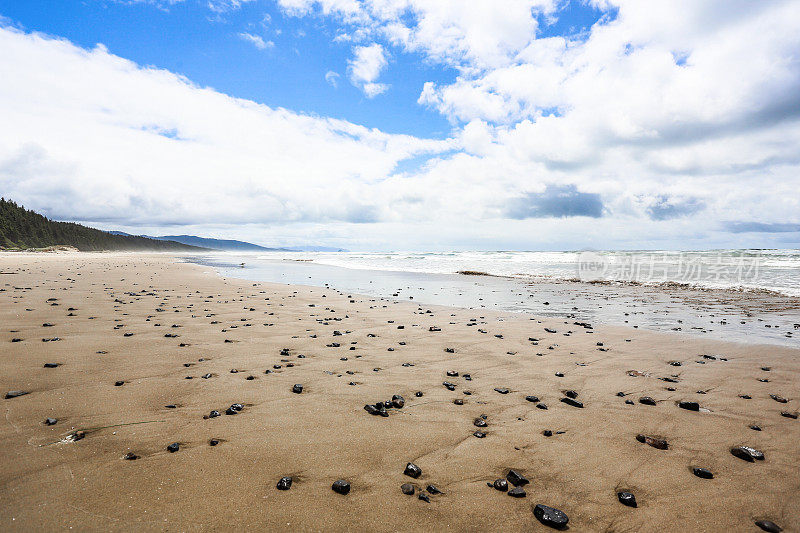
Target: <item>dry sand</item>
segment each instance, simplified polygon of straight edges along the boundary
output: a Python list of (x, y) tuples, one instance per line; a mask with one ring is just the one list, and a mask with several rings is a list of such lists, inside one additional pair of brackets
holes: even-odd
[[(209, 268), (179, 263), (169, 256), (112, 254), (2, 254), (0, 264), (0, 395), (15, 389), (29, 394), (0, 401), (4, 416), (0, 438), (0, 530), (64, 530), (418, 530), (546, 531), (531, 512), (537, 502), (564, 510), (573, 531), (759, 531), (753, 521), (768, 518), (789, 531), (800, 531), (800, 421), (780, 415), (797, 412), (800, 393), (800, 351), (779, 347), (721, 343), (685, 336), (597, 326), (587, 329), (568, 321), (376, 300), (326, 289), (221, 279)], [(526, 498), (513, 498), (486, 485), (515, 468), (529, 479)], [(396, 395), (406, 398), (403, 409), (390, 409), (388, 418), (368, 415), (363, 406)], [(427, 502), (400, 493), (406, 482), (442, 489)], [(764, 452), (766, 460), (749, 463), (731, 455), (730, 448), (746, 444)], [(637, 433), (664, 437), (670, 448), (663, 451), (636, 441)], [(634, 492), (639, 508), (624, 507), (616, 498), (619, 490)], [(345, 497), (330, 490), (335, 479), (349, 480), (353, 490)], [(576, 390), (583, 409), (560, 403), (566, 389)], [(473, 420), (486, 414), (486, 438), (475, 438)], [(418, 480), (402, 474), (409, 460), (423, 469)], [(701, 413), (677, 408), (677, 400), (699, 401)], [(704, 480), (692, 474), (691, 466), (707, 467), (715, 476)], [(295, 479), (289, 491), (275, 489), (282, 475)], [(237, 401), (245, 406), (236, 416), (225, 416), (224, 410)], [(524, 396), (536, 394), (549, 409), (538, 408)], [(86, 437), (73, 443), (61, 441), (80, 429)], [(657, 399), (655, 407), (637, 402), (644, 395)], [(173, 441), (181, 444), (176, 454), (165, 449)], [(292, 394), (293, 384), (303, 384), (303, 394)], [(223, 416), (204, 419), (215, 408)], [(676, 384), (659, 380), (675, 374)], [(128, 451), (140, 458), (123, 460)], [(778, 403), (769, 394), (789, 399)]]

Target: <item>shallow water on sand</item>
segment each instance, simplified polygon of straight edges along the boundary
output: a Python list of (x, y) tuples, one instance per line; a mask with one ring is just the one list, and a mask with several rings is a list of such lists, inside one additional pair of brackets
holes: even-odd
[(770, 293), (624, 284), (599, 284), (560, 280), (534, 280), (505, 277), (346, 268), (303, 261), (266, 257), (262, 254), (208, 254), (183, 257), (185, 261), (215, 267), (223, 276), (267, 282), (331, 287), (343, 292), (414, 301), (422, 304), (450, 306), (475, 309), (478, 317), (480, 310), (523, 312), (542, 316), (563, 317), (581, 322), (621, 325), (657, 331), (673, 331), (729, 341), (800, 346), (800, 299)]

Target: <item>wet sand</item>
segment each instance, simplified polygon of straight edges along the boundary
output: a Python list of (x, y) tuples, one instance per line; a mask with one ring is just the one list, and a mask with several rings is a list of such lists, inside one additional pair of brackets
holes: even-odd
[[(753, 522), (768, 519), (788, 531), (800, 531), (800, 422), (796, 418), (800, 388), (800, 350), (772, 345), (736, 344), (690, 336), (575, 323), (571, 320), (433, 306), (345, 294), (329, 289), (222, 279), (209, 267), (181, 263), (166, 255), (100, 254), (1, 254), (0, 259), (0, 396), (14, 390), (28, 394), (0, 400), (4, 414), (0, 450), (0, 526), (4, 530), (275, 530), (549, 530), (534, 517), (532, 506), (543, 503), (566, 512), (573, 531), (761, 531)], [(521, 499), (488, 486), (511, 468), (530, 480)], [(364, 405), (390, 399), (402, 394), (404, 407), (386, 409), (387, 417), (368, 414)], [(748, 463), (730, 452), (742, 444), (763, 452), (766, 458)], [(637, 434), (668, 441), (666, 451), (638, 441)], [(639, 507), (626, 507), (617, 500), (619, 491), (633, 492)], [(351, 483), (349, 495), (336, 494), (330, 487), (339, 478)], [(403, 474), (409, 461), (422, 468), (418, 479)], [(293, 477), (291, 488), (281, 492), (275, 486), (284, 475)], [(677, 401), (699, 402), (700, 412), (678, 408)], [(696, 477), (693, 466), (711, 470), (714, 479)], [(582, 408), (563, 402), (573, 390)], [(414, 496), (401, 493), (403, 483), (415, 484)], [(225, 410), (238, 402), (243, 408), (228, 416)], [(656, 406), (639, 403), (643, 396), (653, 397)], [(431, 502), (417, 499), (421, 488)], [(485, 429), (474, 425), (485, 414)], [(430, 483), (444, 494), (430, 494)]]

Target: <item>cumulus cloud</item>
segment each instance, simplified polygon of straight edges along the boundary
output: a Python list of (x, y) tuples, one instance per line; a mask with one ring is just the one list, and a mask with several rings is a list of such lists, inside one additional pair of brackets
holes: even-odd
[(647, 211), (650, 218), (654, 220), (668, 220), (683, 217), (697, 213), (705, 208), (705, 203), (696, 198), (675, 199), (664, 195), (660, 195), (655, 202), (648, 206)]
[(109, 53), (102, 45), (87, 51), (66, 41), (0, 27), (0, 69), (16, 74), (0, 87), (0, 189), (4, 194), (57, 218), (140, 226), (176, 224), (260, 224), (374, 222), (384, 216), (385, 198), (376, 195), (373, 203), (364, 203), (362, 187), (390, 174), (399, 162), (409, 157), (451, 149), (451, 141), (432, 141), (404, 135), (390, 135), (344, 121), (308, 116), (235, 98), (196, 85), (168, 71), (142, 67)]
[(367, 96), (371, 98), (388, 90), (388, 85), (375, 82), (388, 63), (385, 50), (383, 46), (377, 43), (374, 43), (366, 46), (360, 46), (353, 48), (354, 56), (348, 63), (348, 70), (350, 79), (353, 85), (361, 88)]

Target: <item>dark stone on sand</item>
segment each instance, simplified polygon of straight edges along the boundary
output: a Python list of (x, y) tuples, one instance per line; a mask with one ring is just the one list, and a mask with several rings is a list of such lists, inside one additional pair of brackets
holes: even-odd
[(54, 418), (46, 418), (44, 422), (45, 425), (50, 426), (54, 425), (56, 424), (58, 420)]
[(14, 343), (22, 342), (23, 339), (19, 338), (13, 338), (12, 337), (11, 342)]
[(754, 425), (747, 426), (749, 427), (749, 429), (756, 431), (762, 431), (762, 428), (759, 426), (754, 424)]
[(695, 467), (691, 470), (695, 476), (705, 479), (713, 479), (714, 475), (710, 470), (703, 468), (699, 467)]
[(479, 431), (475, 431), (472, 435), (478, 438), (485, 438), (486, 436), (487, 435), (483, 432)]
[(787, 403), (788, 401), (787, 399), (778, 395), (774, 394), (770, 394), (770, 398), (771, 398), (777, 402), (780, 403)]
[(43, 367), (46, 368), (55, 368), (61, 365), (59, 364), (61, 363), (44, 363)]
[(797, 412), (791, 413), (793, 412), (782, 411), (780, 415), (787, 418), (796, 419), (798, 418), (798, 414)]
[(422, 469), (413, 463), (409, 462), (406, 466), (403, 473), (406, 475), (416, 479), (422, 474)]
[(209, 445), (212, 446), (216, 446), (220, 443), (219, 439), (218, 439), (213, 438), (209, 440)]
[(443, 493), (434, 485), (430, 484), (426, 487), (426, 489), (429, 493), (433, 495), (438, 495)]
[(289, 490), (292, 484), (292, 477), (288, 476), (285, 476), (280, 479), (277, 484), (277, 489), (280, 490)]
[(204, 379), (208, 379), (212, 377), (212, 374), (210, 373), (208, 373), (201, 376)]
[(578, 395), (577, 391), (571, 390), (566, 390), (565, 392), (564, 390), (564, 395), (569, 398), (576, 399)]
[(210, 418), (218, 417), (220, 416), (220, 412), (217, 410), (212, 410), (208, 416)]
[(557, 529), (562, 529), (566, 527), (569, 520), (567, 515), (561, 510), (541, 504), (538, 504), (534, 507), (533, 512), (534, 516), (544, 525)]
[(448, 390), (453, 391), (455, 390), (455, 384), (446, 381), (442, 383)]
[(490, 486), (491, 486), (497, 490), (504, 492), (508, 491), (508, 481), (504, 478), (499, 478), (494, 481)]
[(730, 451), (732, 455), (748, 462), (753, 462), (757, 460), (764, 460), (765, 458), (764, 454), (760, 451), (748, 446), (740, 446), (736, 447), (732, 447)]
[(167, 446), (167, 451), (171, 453), (173, 453), (179, 451), (180, 447), (180, 443), (176, 442)]
[(487, 424), (484, 418), (479, 417), (474, 420), (473, 424), (477, 427), (484, 428), (482, 427), (487, 427)]
[(28, 392), (26, 391), (13, 390), (7, 392), (4, 397), (6, 399), (10, 399), (22, 396), (28, 394)]
[(632, 400), (628, 399), (627, 401), (626, 399), (624, 403), (630, 405), (634, 405), (634, 402)]
[(424, 492), (420, 492), (418, 495), (418, 499), (427, 502), (425, 503), (430, 503), (430, 499), (428, 495)]
[(453, 400), (453, 404), (458, 405), (460, 406), (464, 404), (464, 400), (459, 398)]
[(405, 483), (401, 485), (401, 490), (403, 494), (408, 495), (413, 495), (415, 491), (415, 486), (409, 483)]
[(543, 410), (547, 410), (548, 408), (546, 404), (542, 403), (538, 403), (537, 405), (536, 403), (536, 407)]
[(543, 436), (548, 437), (552, 436), (552, 434), (553, 434), (551, 430), (545, 430), (542, 432)]
[(525, 400), (529, 402), (536, 403), (540, 401), (538, 397), (533, 395), (527, 395), (526, 397), (525, 395)]
[(772, 533), (779, 533), (784, 530), (779, 526), (773, 522), (769, 520), (759, 520), (754, 522), (756, 526), (765, 531)]
[(119, 380), (114, 383), (114, 386), (118, 386), (116, 387), (122, 386), (126, 383), (125, 382), (121, 380)]
[(508, 491), (508, 495), (512, 497), (518, 498), (522, 498), (526, 497), (526, 493), (524, 489), (521, 487), (515, 487)]
[(404, 407), (405, 402), (404, 398), (400, 395), (393, 395), (391, 400), (392, 406), (399, 409)]
[(615, 394), (617, 395), (616, 396), (620, 397), (624, 397), (626, 394), (623, 392), (619, 392)]
[(637, 503), (635, 497), (632, 493), (623, 491), (617, 493), (618, 499), (623, 505), (630, 507), (637, 508)]
[(639, 403), (646, 405), (656, 406), (656, 402), (652, 397), (646, 396), (644, 396), (639, 399)]
[(344, 495), (346, 495), (350, 492), (351, 486), (347, 481), (341, 479), (334, 482), (331, 487), (334, 492)]
[(686, 410), (695, 411), (699, 411), (700, 407), (698, 402), (690, 401), (681, 401), (679, 402), (678, 403), (678, 407)]
[(379, 411), (374, 405), (370, 404), (365, 404), (364, 406), (364, 410), (368, 412), (369, 414), (374, 415), (379, 415), (380, 413)]
[(495, 391), (501, 394), (507, 394), (509, 393), (509, 389), (505, 388), (494, 388), (494, 392)]
[(669, 446), (666, 440), (659, 438), (640, 434), (636, 436), (636, 440), (640, 442), (648, 445), (657, 449), (663, 450), (667, 450)]
[(303, 385), (301, 384), (294, 384), (292, 388), (292, 392), (296, 394), (299, 394), (303, 392)]
[(225, 414), (228, 415), (237, 415), (238, 413), (238, 411), (230, 407), (226, 409)]
[(419, 391), (418, 391), (414, 393), (416, 397), (421, 397), (423, 396), (423, 392)]
[(132, 452), (127, 452), (123, 457), (124, 460), (135, 460), (139, 458), (136, 454)]
[(446, 375), (449, 377), (458, 377), (459, 375), (460, 374), (456, 371), (446, 371)]
[(516, 486), (523, 486), (529, 483), (529, 480), (519, 473), (512, 469), (507, 473), (506, 478), (508, 482)]
[(560, 399), (561, 402), (571, 406), (579, 408), (583, 408), (584, 406), (582, 402), (576, 400), (571, 398), (566, 397)]
[(561, 372), (556, 372), (555, 375), (557, 377), (564, 377), (564, 374)]

